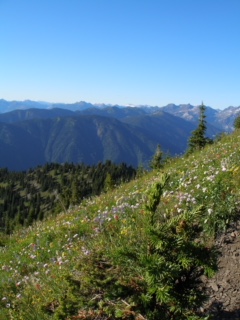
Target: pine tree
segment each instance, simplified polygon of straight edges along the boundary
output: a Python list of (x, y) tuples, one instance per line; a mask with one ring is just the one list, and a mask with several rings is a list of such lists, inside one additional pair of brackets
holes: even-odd
[(106, 178), (104, 184), (104, 189), (106, 192), (113, 189), (114, 185), (114, 183), (112, 177), (110, 173), (107, 173)]
[(160, 145), (158, 145), (155, 153), (151, 161), (150, 166), (153, 169), (161, 169), (163, 166), (163, 153), (160, 147)]
[(199, 108), (200, 115), (199, 118), (199, 124), (197, 128), (197, 129), (192, 132), (192, 135), (189, 140), (189, 146), (188, 153), (191, 153), (196, 150), (199, 150), (205, 147), (207, 143), (211, 143), (211, 139), (210, 139), (205, 136), (207, 128), (206, 121), (206, 117), (205, 113), (206, 109), (205, 105), (202, 103), (202, 104)]
[(72, 204), (76, 204), (80, 202), (80, 197), (79, 190), (78, 186), (79, 186), (78, 180), (76, 178), (72, 181), (71, 188), (72, 193), (71, 198), (71, 202)]
[(240, 116), (238, 116), (235, 118), (234, 125), (235, 130), (236, 129), (240, 129)]

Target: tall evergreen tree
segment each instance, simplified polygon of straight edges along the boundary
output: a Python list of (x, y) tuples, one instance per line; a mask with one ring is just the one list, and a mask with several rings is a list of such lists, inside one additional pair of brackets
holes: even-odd
[(160, 145), (158, 145), (155, 153), (151, 161), (150, 166), (153, 169), (161, 169), (163, 166), (163, 153), (160, 147)]
[(104, 189), (106, 192), (113, 189), (114, 185), (114, 183), (112, 177), (110, 173), (107, 173), (106, 178), (104, 184)]
[(240, 115), (236, 117), (234, 123), (234, 128), (236, 129), (240, 129)]
[(203, 102), (201, 106), (199, 106), (200, 117), (199, 115), (199, 124), (196, 130), (193, 131), (191, 136), (189, 140), (189, 146), (188, 153), (191, 153), (196, 150), (199, 150), (205, 147), (206, 144), (211, 142), (211, 139), (207, 138), (206, 135), (207, 126), (206, 123), (206, 117), (205, 113), (206, 109), (205, 104), (204, 106)]

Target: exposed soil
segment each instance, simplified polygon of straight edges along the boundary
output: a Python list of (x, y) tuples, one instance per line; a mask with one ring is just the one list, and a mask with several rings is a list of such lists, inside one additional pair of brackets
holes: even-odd
[(209, 295), (209, 299), (201, 310), (206, 315), (212, 315), (212, 319), (217, 320), (231, 319), (234, 320), (240, 319), (240, 220), (229, 228), (225, 234), (218, 238), (216, 244), (220, 254), (218, 262), (218, 271), (213, 278), (209, 279), (203, 277), (203, 281), (206, 285), (207, 291)]

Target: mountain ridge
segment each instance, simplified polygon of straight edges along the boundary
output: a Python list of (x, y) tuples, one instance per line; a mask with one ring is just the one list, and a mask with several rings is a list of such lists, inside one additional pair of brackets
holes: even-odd
[[(61, 108), (64, 104), (57, 104), (52, 108), (46, 103), (45, 108), (39, 109), (40, 102), (26, 101), (26, 105), (14, 101), (15, 108), (18, 104), (22, 109), (17, 109), (0, 114), (0, 148), (2, 156), (0, 160), (0, 167), (6, 167), (12, 170), (25, 170), (39, 165), (43, 165), (47, 162), (55, 162), (59, 163), (66, 162), (93, 164), (110, 160), (117, 163), (125, 162), (135, 167), (142, 165), (148, 167), (151, 158), (156, 150), (158, 144), (160, 145), (164, 153), (173, 156), (182, 154), (186, 151), (189, 137), (198, 124), (199, 111), (197, 107), (189, 104), (178, 106), (171, 104), (165, 107), (154, 107), (148, 106), (130, 107), (102, 105), (98, 106), (83, 102), (72, 104), (72, 110)], [(240, 111), (240, 108), (228, 107), (225, 112), (220, 114), (218, 110), (206, 107), (207, 137), (213, 138), (223, 132), (232, 132), (234, 120)], [(6, 100), (0, 100), (0, 106), (4, 104), (6, 108)]]
[[(148, 113), (154, 113), (162, 110), (185, 119), (189, 121), (196, 121), (198, 117), (198, 106), (194, 106), (189, 103), (187, 104), (180, 104), (178, 105), (171, 103), (165, 106), (135, 105), (114, 105), (101, 103), (97, 103), (93, 104), (88, 102), (83, 101), (72, 103), (60, 103), (38, 102), (29, 100), (21, 101), (7, 101), (3, 99), (0, 99), (0, 116), (5, 113), (18, 109), (19, 110), (24, 110), (33, 108), (38, 109), (45, 109), (49, 110), (54, 109), (64, 109), (76, 112), (93, 112), (98, 113), (104, 110), (118, 109), (120, 110), (133, 109), (131, 112), (134, 112), (134, 109), (143, 112)], [(218, 128), (224, 131), (229, 132), (233, 132), (233, 123), (235, 118), (240, 112), (240, 106), (236, 107), (232, 106), (227, 107), (224, 109), (215, 109), (207, 105), (206, 110), (207, 121)]]
[[(193, 124), (169, 114), (165, 113), (161, 115), (151, 115), (141, 118), (142, 123), (148, 121), (149, 125), (148, 130), (138, 123), (137, 125), (132, 122), (137, 118), (129, 118), (127, 123), (114, 118), (95, 115), (78, 115), (76, 116), (26, 120), (13, 123), (6, 123), (0, 122), (0, 139), (1, 153), (6, 156), (0, 159), (0, 167), (7, 167), (12, 170), (25, 170), (31, 167), (44, 164), (47, 162), (66, 162), (94, 164), (108, 160), (118, 163), (125, 162), (136, 167), (141, 164), (148, 165), (149, 160), (153, 155), (158, 144), (164, 145), (163, 150), (172, 154), (180, 154), (187, 146), (188, 136), (194, 128)], [(169, 132), (167, 137), (165, 121), (169, 122), (168, 129), (176, 138), (172, 140)], [(180, 123), (184, 129), (179, 135), (177, 123)], [(9, 158), (13, 164), (17, 156), (18, 160), (15, 165), (9, 165)], [(16, 157), (12, 156), (15, 152)]]

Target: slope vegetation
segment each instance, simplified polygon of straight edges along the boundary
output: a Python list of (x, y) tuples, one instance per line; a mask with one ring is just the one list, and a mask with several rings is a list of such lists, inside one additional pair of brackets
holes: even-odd
[(55, 319), (106, 319), (135, 319), (139, 320), (176, 319), (198, 319), (203, 317), (200, 308), (204, 301), (205, 295), (204, 285), (201, 281), (202, 276), (211, 277), (217, 270), (217, 253), (215, 249), (215, 238), (225, 230), (230, 223), (238, 218), (240, 201), (240, 132), (236, 131), (233, 135), (225, 136), (219, 141), (201, 151), (188, 156), (173, 160), (166, 164), (163, 171), (153, 171), (97, 197), (85, 201), (70, 211), (16, 232), (9, 238), (2, 235), (0, 257), (0, 319), (26, 319), (30, 320)]

